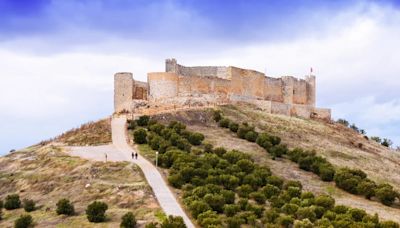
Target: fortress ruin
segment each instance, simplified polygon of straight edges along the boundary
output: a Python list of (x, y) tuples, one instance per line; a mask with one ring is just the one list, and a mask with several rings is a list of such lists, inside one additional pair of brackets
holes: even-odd
[(304, 80), (289, 76), (283, 76), (279, 78), (268, 77), (263, 73), (253, 70), (239, 68), (231, 66), (204, 66), (188, 67), (178, 64), (175, 59), (167, 59), (165, 72), (148, 73), (146, 82), (134, 81), (132, 73), (123, 72), (114, 74), (114, 107), (116, 113), (125, 112), (136, 114), (154, 114), (158, 112), (183, 108), (198, 107), (244, 102), (253, 104), (265, 112), (307, 118), (316, 118), (329, 120), (331, 116), (331, 109), (316, 108), (316, 78), (312, 75), (306, 76)]

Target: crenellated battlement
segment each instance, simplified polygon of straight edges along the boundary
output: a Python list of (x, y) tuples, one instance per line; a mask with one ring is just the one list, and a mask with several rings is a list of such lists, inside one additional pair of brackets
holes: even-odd
[[(172, 107), (199, 106), (203, 106), (213, 104), (222, 104), (238, 102), (245, 102), (255, 104), (263, 110), (271, 113), (298, 116), (306, 118), (315, 118), (330, 119), (330, 109), (319, 109), (315, 107), (316, 99), (316, 80), (315, 76), (311, 75), (306, 76), (305, 79), (299, 79), (292, 76), (284, 76), (277, 78), (270, 77), (258, 71), (230, 66), (199, 66), (189, 67), (178, 64), (175, 59), (166, 59), (166, 72), (158, 72), (148, 73), (147, 79), (147, 83), (135, 81), (130, 73), (117, 73), (115, 76), (115, 92), (114, 96), (115, 110), (117, 112), (125, 111), (137, 113), (145, 107), (150, 108)], [(140, 107), (136, 104), (141, 103)], [(143, 103), (147, 103), (144, 107)]]

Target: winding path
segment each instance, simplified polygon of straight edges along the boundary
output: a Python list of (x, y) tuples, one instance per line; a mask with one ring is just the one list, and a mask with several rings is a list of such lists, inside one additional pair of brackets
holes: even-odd
[[(135, 163), (141, 168), (148, 183), (151, 187), (160, 205), (164, 212), (168, 215), (181, 216), (185, 223), (188, 228), (193, 228), (195, 227), (191, 221), (181, 207), (159, 172), (156, 167), (144, 158), (139, 155), (137, 160), (133, 160), (134, 164)], [(112, 120), (112, 140), (113, 144), (123, 158), (128, 161), (132, 161), (131, 154), (135, 150), (127, 143), (126, 130), (126, 119), (125, 115), (120, 117), (114, 117)]]

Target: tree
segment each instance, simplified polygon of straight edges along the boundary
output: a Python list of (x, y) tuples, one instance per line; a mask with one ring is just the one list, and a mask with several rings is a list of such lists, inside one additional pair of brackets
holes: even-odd
[(250, 131), (249, 131), (245, 134), (245, 138), (246, 140), (251, 142), (255, 142), (258, 136), (258, 133), (252, 130)]
[(16, 221), (15, 219), (14, 226), (16, 228), (27, 228), (31, 226), (33, 222), (32, 216), (27, 214), (25, 215), (21, 215)]
[(376, 136), (372, 136), (371, 138), (370, 136), (370, 139), (378, 143), (382, 143), (382, 139), (380, 137)]
[(133, 134), (135, 143), (139, 144), (143, 144), (147, 143), (147, 131), (145, 129), (141, 128), (140, 128), (136, 130), (135, 130)]
[(132, 228), (136, 227), (137, 221), (136, 223), (136, 219), (133, 213), (131, 212), (127, 212), (127, 213), (123, 215), (122, 220), (120, 226), (122, 228)]
[(211, 210), (211, 208), (207, 203), (202, 200), (196, 200), (192, 202), (191, 202), (189, 206), (189, 208), (194, 218), (197, 218), (199, 214), (200, 214), (209, 210)]
[(229, 129), (233, 132), (236, 133), (237, 132), (239, 128), (239, 124), (235, 123), (236, 122), (231, 121), (229, 125)]
[(233, 216), (240, 211), (240, 206), (235, 204), (225, 204), (223, 208), (224, 210), (224, 214), (229, 217), (232, 217)]
[(387, 185), (382, 185), (377, 187), (375, 193), (376, 196), (382, 204), (389, 206), (392, 205), (396, 198), (399, 194), (395, 191), (394, 191), (392, 186), (385, 184)]
[(10, 210), (17, 209), (21, 207), (21, 202), (18, 194), (13, 194), (11, 195), (7, 195), (6, 200), (5, 198), (4, 208), (8, 210)]
[(338, 119), (336, 122), (343, 125), (347, 127), (349, 126), (349, 122), (347, 120), (343, 119)]
[(362, 180), (358, 185), (357, 187), (357, 191), (359, 195), (361, 195), (365, 196), (366, 199), (370, 199), (371, 197), (375, 196), (375, 193), (376, 185), (373, 181), (367, 180)]
[(229, 128), (229, 127), (231, 120), (227, 118), (224, 118), (219, 121), (219, 126), (223, 128)]
[(35, 202), (32, 200), (26, 199), (23, 201), (24, 209), (26, 212), (30, 212), (35, 210)]
[(69, 200), (64, 198), (64, 199), (59, 200), (56, 205), (57, 207), (56, 212), (58, 213), (56, 214), (73, 215), (75, 213), (74, 210), (74, 206), (72, 204)]
[(220, 110), (214, 110), (213, 113), (213, 117), (214, 121), (218, 122), (222, 119), (222, 115)]
[(108, 205), (106, 203), (98, 201), (94, 201), (93, 203), (89, 204), (86, 210), (86, 214), (89, 221), (92, 222), (97, 223), (105, 221), (106, 216), (105, 215), (106, 210), (108, 209)]
[(188, 138), (189, 142), (193, 145), (200, 145), (204, 139), (204, 135), (200, 133), (196, 133), (198, 132), (190, 134)]
[(145, 115), (142, 116), (141, 115), (137, 121), (138, 126), (147, 126), (149, 122), (150, 118), (149, 116)]
[(182, 217), (178, 216), (174, 216), (170, 215), (167, 219), (165, 219), (161, 225), (161, 228), (186, 228), (186, 226)]
[(326, 209), (327, 210), (332, 209), (335, 204), (335, 199), (328, 195), (320, 195), (315, 198), (315, 205), (320, 206)]
[(382, 145), (386, 147), (390, 147), (393, 143), (390, 139), (384, 138), (381, 144)]

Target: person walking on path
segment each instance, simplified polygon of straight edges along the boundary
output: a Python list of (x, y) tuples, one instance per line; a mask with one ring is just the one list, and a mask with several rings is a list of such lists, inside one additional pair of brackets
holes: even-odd
[(107, 153), (105, 153), (105, 162), (107, 162)]
[(135, 159), (139, 158), (138, 157), (138, 153), (136, 151), (135, 153)]
[(133, 151), (131, 154), (132, 158), (133, 160), (135, 156), (134, 152)]

